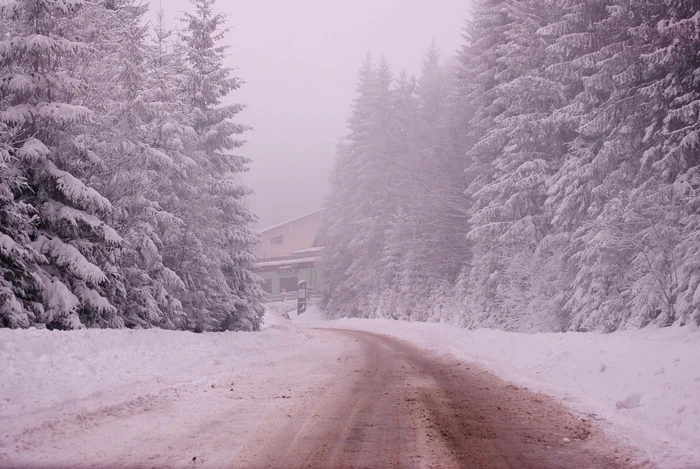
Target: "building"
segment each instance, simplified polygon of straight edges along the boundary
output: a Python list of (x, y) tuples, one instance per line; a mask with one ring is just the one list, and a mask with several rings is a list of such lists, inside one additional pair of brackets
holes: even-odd
[(263, 286), (270, 301), (279, 300), (283, 295), (295, 298), (298, 281), (307, 280), (307, 287), (312, 295), (318, 291), (322, 280), (316, 265), (322, 247), (317, 247), (317, 238), (321, 223), (321, 209), (265, 229), (260, 232), (261, 241), (256, 250), (257, 255), (256, 272), (264, 281)]

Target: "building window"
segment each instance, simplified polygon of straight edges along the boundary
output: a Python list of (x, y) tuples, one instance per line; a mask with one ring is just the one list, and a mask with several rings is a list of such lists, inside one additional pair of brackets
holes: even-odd
[(271, 238), (270, 242), (272, 245), (276, 245), (283, 244), (284, 242), (284, 235), (279, 235), (279, 236)]
[(278, 273), (281, 275), (296, 275), (298, 272), (298, 268), (294, 266), (285, 266), (278, 269)]
[(297, 291), (298, 277), (287, 277), (285, 278), (280, 278), (280, 283), (281, 291), (289, 293)]

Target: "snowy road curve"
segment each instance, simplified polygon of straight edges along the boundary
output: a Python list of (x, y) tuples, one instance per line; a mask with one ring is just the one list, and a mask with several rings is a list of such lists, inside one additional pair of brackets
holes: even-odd
[[(471, 363), (437, 357), (391, 337), (365, 332), (335, 329), (271, 330), (264, 337), (304, 336), (302, 343), (247, 357), (234, 348), (211, 358), (211, 363), (187, 367), (189, 375), (143, 377), (120, 387), (44, 409), (10, 415), (0, 419), (0, 467), (5, 468), (206, 468), (462, 468), (624, 468), (626, 455), (605, 440), (593, 422), (571, 414), (550, 398), (507, 383)], [(191, 340), (208, 342), (220, 336), (186, 337)]]
[(352, 352), (338, 359), (337, 375), (320, 392), (292, 404), (286, 411), (287, 420), (272, 416), (251, 439), (234, 467), (269, 468), (382, 468), (389, 467), (412, 468), (426, 467), (445, 468), (620, 468), (625, 466), (598, 434), (591, 423), (570, 414), (549, 398), (526, 391), (498, 380), (493, 375), (471, 365), (436, 359), (411, 346), (389, 337), (365, 332), (329, 329), (328, 334), (340, 334), (355, 343)]

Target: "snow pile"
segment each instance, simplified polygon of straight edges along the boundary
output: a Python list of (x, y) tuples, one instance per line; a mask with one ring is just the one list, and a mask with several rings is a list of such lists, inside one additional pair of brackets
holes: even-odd
[(90, 406), (139, 393), (156, 394), (181, 382), (194, 380), (205, 381), (220, 373), (233, 371), (252, 366), (257, 358), (277, 356), (306, 342), (308, 338), (302, 331), (288, 322), (284, 325), (281, 321), (277, 326), (268, 328), (259, 333), (236, 332), (199, 334), (155, 329), (145, 330), (105, 330), (93, 329), (65, 332), (33, 329), (23, 330), (0, 329), (0, 417), (5, 417), (74, 405), (77, 401), (90, 400)]
[(300, 315), (296, 315), (296, 310), (295, 310), (289, 314), (293, 322), (297, 324), (311, 325), (311, 324), (322, 321), (325, 319), (322, 312), (319, 309), (317, 305), (312, 304), (308, 306), (306, 311)]
[[(552, 395), (578, 410), (609, 421), (608, 430), (624, 441), (646, 451), (650, 459), (663, 464), (673, 460), (672, 467), (683, 467), (687, 464), (700, 465), (700, 332), (694, 327), (634, 330), (610, 334), (590, 333), (549, 333), (523, 334), (484, 329), (471, 331), (440, 324), (410, 323), (400, 321), (345, 319), (328, 323), (333, 327), (354, 328), (393, 335), (435, 352), (482, 363), (503, 378)], [(682, 464), (679, 454), (687, 455), (688, 462)]]
[(277, 302), (275, 303), (269, 303), (265, 305), (265, 315), (264, 315), (261, 328), (265, 329), (271, 327), (286, 327), (291, 324), (290, 319), (291, 310), (297, 306), (289, 302)]
[(288, 326), (293, 323), (308, 326), (318, 322), (320, 326), (324, 325), (320, 322), (325, 320), (323, 313), (319, 310), (318, 306), (312, 303), (307, 306), (307, 310), (300, 315), (297, 315), (297, 303), (295, 299), (294, 301), (276, 302), (266, 304), (266, 313), (263, 322), (262, 328), (278, 326)]

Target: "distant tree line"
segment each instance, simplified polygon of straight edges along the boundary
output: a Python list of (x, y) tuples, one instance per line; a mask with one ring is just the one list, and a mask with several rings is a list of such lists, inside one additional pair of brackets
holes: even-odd
[(250, 227), (255, 219), (242, 202), (250, 192), (236, 177), (247, 168), (248, 160), (236, 154), (246, 127), (232, 120), (243, 107), (221, 103), (243, 83), (223, 64), (227, 47), (219, 44), (225, 33), (225, 17), (213, 10), (214, 0), (192, 0), (192, 12), (183, 14), (181, 31), (167, 29), (161, 11), (153, 27), (145, 21), (148, 5), (136, 0), (12, 0), (0, 3), (0, 327), (43, 327), (66, 329), (84, 327), (152, 327), (193, 330), (253, 330), (259, 327), (262, 291), (253, 270), (255, 234)]
[(425, 54), (421, 77), (393, 76), (387, 61), (368, 58), (361, 68), (347, 136), (339, 143), (323, 230), (325, 284), (322, 305), (330, 317), (383, 317), (456, 322), (466, 327), (494, 327), (517, 331), (610, 331), (656, 325), (700, 323), (700, 0), (478, 0), (464, 31), (464, 44), (455, 57), (442, 64), (435, 44)]

